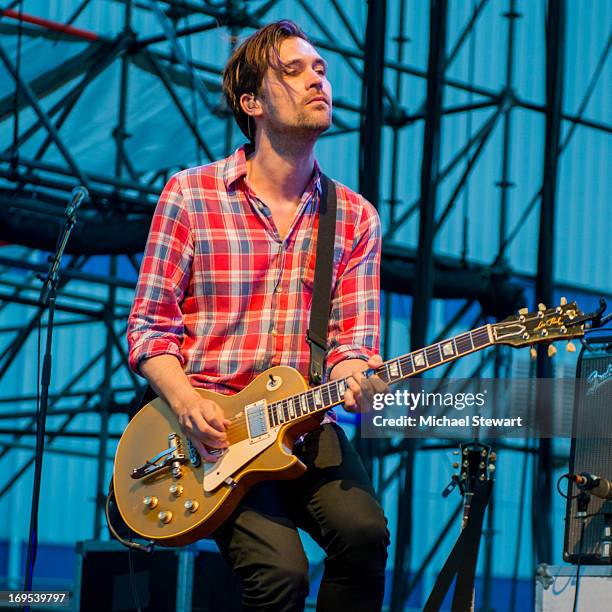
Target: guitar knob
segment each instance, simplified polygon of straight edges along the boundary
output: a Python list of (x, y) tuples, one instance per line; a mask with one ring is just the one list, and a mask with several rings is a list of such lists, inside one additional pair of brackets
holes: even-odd
[(561, 296), (560, 301), (560, 305), (563, 306), (567, 304), (567, 298), (565, 296)]
[(545, 304), (541, 303), (539, 303), (538, 305), (538, 309), (541, 313), (542, 312), (546, 310), (546, 308)]
[(518, 312), (519, 315), (523, 315), (523, 316), (528, 314), (529, 313), (529, 309), (525, 307), (519, 309)]
[(143, 498), (143, 504), (150, 509), (154, 509), (158, 504), (158, 498), (154, 496), (147, 496)]
[(190, 512), (192, 513), (196, 512), (199, 506), (199, 502), (195, 500), (186, 500), (184, 504), (184, 508)]
[(165, 524), (169, 523), (172, 519), (172, 512), (170, 511), (163, 511), (159, 512), (158, 517), (161, 522)]
[(552, 358), (557, 352), (557, 351), (556, 347), (552, 344), (551, 343), (548, 347), (547, 351), (548, 357)]
[(455, 469), (459, 467), (459, 463), (458, 462), (454, 462), (452, 465), (453, 468)]
[(533, 361), (534, 360), (537, 358), (537, 352), (535, 348), (535, 347), (532, 346), (530, 349), (530, 357)]
[(492, 473), (493, 472), (495, 471), (496, 467), (494, 464), (489, 464), (487, 470)]
[(175, 497), (179, 497), (183, 492), (183, 486), (175, 484), (172, 484), (169, 488), (169, 493)]
[(491, 452), (489, 458), (490, 461), (492, 462), (496, 461), (497, 457), (496, 453), (495, 452)]
[(576, 348), (572, 341), (568, 341), (566, 346), (566, 350), (569, 352), (576, 352)]

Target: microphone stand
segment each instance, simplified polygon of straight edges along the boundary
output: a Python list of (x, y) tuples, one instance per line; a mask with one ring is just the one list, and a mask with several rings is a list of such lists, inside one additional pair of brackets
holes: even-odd
[(40, 317), (48, 308), (46, 344), (40, 383), (41, 390), (37, 421), (35, 462), (30, 523), (26, 567), (24, 586), (24, 591), (31, 592), (38, 544), (38, 517), (44, 446), (45, 440), (49, 390), (51, 375), (51, 350), (55, 309), (61, 259), (71, 233), (76, 224), (76, 211), (81, 202), (87, 195), (87, 191), (83, 188), (76, 187), (72, 194), (72, 199), (66, 211), (67, 218), (62, 229), (53, 259), (49, 259), (51, 265), (39, 297), (39, 305)]

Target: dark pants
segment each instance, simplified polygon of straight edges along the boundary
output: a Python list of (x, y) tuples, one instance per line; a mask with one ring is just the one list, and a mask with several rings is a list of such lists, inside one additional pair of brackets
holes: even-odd
[(368, 612), (381, 610), (389, 534), (382, 510), (375, 498), (370, 482), (359, 456), (349, 443), (343, 430), (335, 424), (327, 424), (307, 435), (304, 441), (295, 447), (294, 452), (309, 468), (304, 475), (294, 480), (261, 483), (252, 488), (234, 513), (213, 536), (221, 551), (243, 582), (243, 610), (302, 611), (308, 591), (308, 563), (296, 528), (305, 529), (326, 552), (325, 568), (317, 600), (317, 610), (324, 612), (342, 610), (353, 612)]

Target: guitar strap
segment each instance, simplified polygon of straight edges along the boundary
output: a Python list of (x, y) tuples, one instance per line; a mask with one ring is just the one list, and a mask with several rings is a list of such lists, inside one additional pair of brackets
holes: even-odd
[(438, 612), (455, 578), (456, 582), (451, 608), (452, 612), (465, 612), (473, 609), (472, 603), (474, 588), (475, 573), (485, 511), (490, 498), (492, 487), (492, 480), (477, 485), (471, 504), (471, 507), (467, 522), (437, 578), (430, 595), (423, 609), (424, 612)]
[(322, 383), (327, 347), (327, 336), (329, 321), (335, 233), (336, 229), (337, 195), (335, 186), (332, 180), (325, 175), (321, 173), (321, 193), (319, 205), (319, 220), (316, 239), (316, 253), (312, 302), (309, 325), (307, 332), (307, 342), (310, 348), (309, 381), (311, 385), (318, 385)]

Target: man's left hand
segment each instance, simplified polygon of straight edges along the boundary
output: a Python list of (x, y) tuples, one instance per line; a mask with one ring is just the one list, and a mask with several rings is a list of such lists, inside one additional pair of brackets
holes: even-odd
[(345, 394), (344, 401), (345, 409), (350, 412), (357, 413), (370, 411), (372, 408), (374, 395), (378, 393), (389, 393), (389, 386), (376, 375), (372, 375), (366, 378), (362, 373), (364, 369), (377, 369), (383, 362), (381, 355), (375, 355), (367, 360), (367, 366), (361, 360), (361, 369), (353, 370), (347, 380), (348, 384), (348, 388)]

